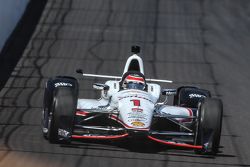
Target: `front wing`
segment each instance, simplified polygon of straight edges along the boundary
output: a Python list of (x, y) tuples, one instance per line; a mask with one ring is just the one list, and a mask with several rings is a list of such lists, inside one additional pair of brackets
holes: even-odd
[[(167, 131), (154, 129), (143, 130), (135, 129), (130, 129), (126, 128), (126, 126), (121, 120), (117, 119), (119, 112), (116, 110), (94, 109), (90, 109), (86, 110), (77, 110), (76, 114), (76, 118), (73, 132), (70, 139), (96, 139), (107, 140), (128, 138), (141, 137), (166, 145), (171, 146), (184, 148), (191, 149), (196, 149), (201, 150), (205, 148), (200, 145), (195, 145), (193, 140), (195, 133), (191, 129), (187, 128), (184, 132), (172, 130)], [(164, 118), (166, 122), (171, 122), (180, 126), (183, 130), (184, 125), (174, 120), (174, 118), (184, 118), (183, 116), (162, 114), (157, 113), (153, 115), (155, 119)], [(196, 117), (184, 117), (189, 119), (193, 119)]]

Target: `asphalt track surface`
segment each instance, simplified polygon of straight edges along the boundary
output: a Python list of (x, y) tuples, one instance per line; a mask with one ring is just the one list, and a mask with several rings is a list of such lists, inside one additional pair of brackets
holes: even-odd
[[(249, 147), (250, 135), (249, 131), (250, 123), (249, 102), (250, 64), (250, 1), (245, 0), (128, 0), (48, 0), (48, 1), (35, 31), (7, 82), (0, 92), (0, 167), (45, 166), (50, 167), (87, 166), (100, 167), (131, 166), (135, 167), (170, 166), (250, 166), (250, 151)], [(98, 98), (98, 92), (92, 90), (90, 84), (99, 80), (93, 79), (88, 80), (76, 74), (75, 69), (80, 67), (87, 73), (118, 75), (122, 73), (125, 61), (130, 54), (130, 47), (134, 44), (141, 45), (145, 68), (146, 78), (173, 79), (174, 85), (162, 84), (163, 87), (175, 88), (182, 85), (194, 85), (210, 90), (213, 96), (221, 98), (224, 104), (223, 126), (220, 153), (215, 157), (199, 156), (188, 150), (177, 150), (163, 146), (147, 145), (131, 143), (101, 142), (95, 142), (85, 141), (68, 145), (50, 144), (42, 138), (40, 123), (44, 84), (49, 77), (57, 75), (72, 75), (79, 79), (80, 85), (80, 96), (86, 98)]]

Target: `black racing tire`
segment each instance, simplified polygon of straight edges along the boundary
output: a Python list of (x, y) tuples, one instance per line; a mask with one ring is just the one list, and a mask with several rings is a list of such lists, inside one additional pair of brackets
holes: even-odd
[(74, 91), (68, 87), (60, 87), (55, 90), (55, 94), (53, 100), (53, 109), (52, 113), (49, 117), (48, 134), (47, 136), (49, 141), (52, 143), (66, 142), (70, 142), (70, 138), (73, 130), (75, 113), (76, 111), (77, 99), (74, 93)]
[(51, 113), (52, 106), (53, 100), (54, 83), (54, 81), (52, 78), (50, 79), (46, 82), (44, 94), (43, 106), (42, 121), (42, 132), (45, 139), (47, 139), (48, 128), (49, 114), (50, 113)]
[(195, 138), (195, 145), (201, 145), (205, 148), (202, 150), (196, 150), (194, 151), (198, 154), (206, 154), (215, 155), (218, 153), (219, 149), (221, 133), (222, 122), (223, 110), (223, 105), (221, 100), (220, 99), (210, 98), (205, 98), (204, 101), (199, 104), (198, 115)]
[[(58, 91), (62, 89), (62, 88), (67, 89), (68, 89), (68, 91), (72, 92), (72, 97), (70, 98), (74, 98), (74, 103), (77, 103), (78, 93), (78, 83), (76, 79), (72, 77), (62, 76), (58, 76), (54, 78), (50, 78), (47, 82), (45, 87), (44, 98), (43, 108), (42, 121), (42, 132), (45, 139), (49, 139), (49, 135), (50, 136), (52, 135), (47, 133), (49, 133), (49, 128), (53, 115), (55, 108), (54, 106), (55, 98), (58, 98)], [(75, 104), (71, 106), (74, 108), (77, 105)], [(53, 132), (53, 126), (51, 130), (50, 128), (50, 132), (52, 130)], [(66, 83), (67, 84), (62, 84), (62, 83)]]
[(200, 103), (204, 98), (211, 97), (211, 93), (207, 90), (196, 88), (198, 87), (186, 86), (182, 86), (184, 87), (180, 87), (177, 89), (177, 93), (174, 98), (174, 105), (177, 106), (185, 107), (190, 108), (198, 108), (199, 101)]

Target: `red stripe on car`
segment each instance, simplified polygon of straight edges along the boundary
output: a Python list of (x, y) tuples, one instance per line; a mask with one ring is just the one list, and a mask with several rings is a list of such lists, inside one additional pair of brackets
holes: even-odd
[(144, 82), (144, 79), (141, 77), (137, 77), (129, 75), (129, 76), (126, 77), (126, 79), (131, 80), (139, 81)]
[(77, 112), (76, 110), (76, 115), (79, 116), (86, 116), (90, 113), (89, 112), (83, 111), (78, 110)]
[(166, 145), (180, 147), (192, 149), (203, 149), (203, 146), (199, 145), (194, 145), (183, 143), (178, 143), (167, 141), (162, 140), (155, 138), (151, 136), (148, 136), (148, 138), (159, 143), (161, 143)]
[(105, 136), (88, 136), (84, 135), (86, 136), (82, 135), (84, 136), (78, 135), (72, 135), (72, 138), (75, 139), (117, 139), (127, 137), (128, 135), (126, 132), (125, 134), (119, 135)]

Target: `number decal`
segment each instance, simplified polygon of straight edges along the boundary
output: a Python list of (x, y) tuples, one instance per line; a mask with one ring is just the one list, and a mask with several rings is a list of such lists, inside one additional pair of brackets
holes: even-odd
[(140, 100), (135, 99), (133, 100), (129, 100), (133, 102), (134, 106), (140, 106)]

